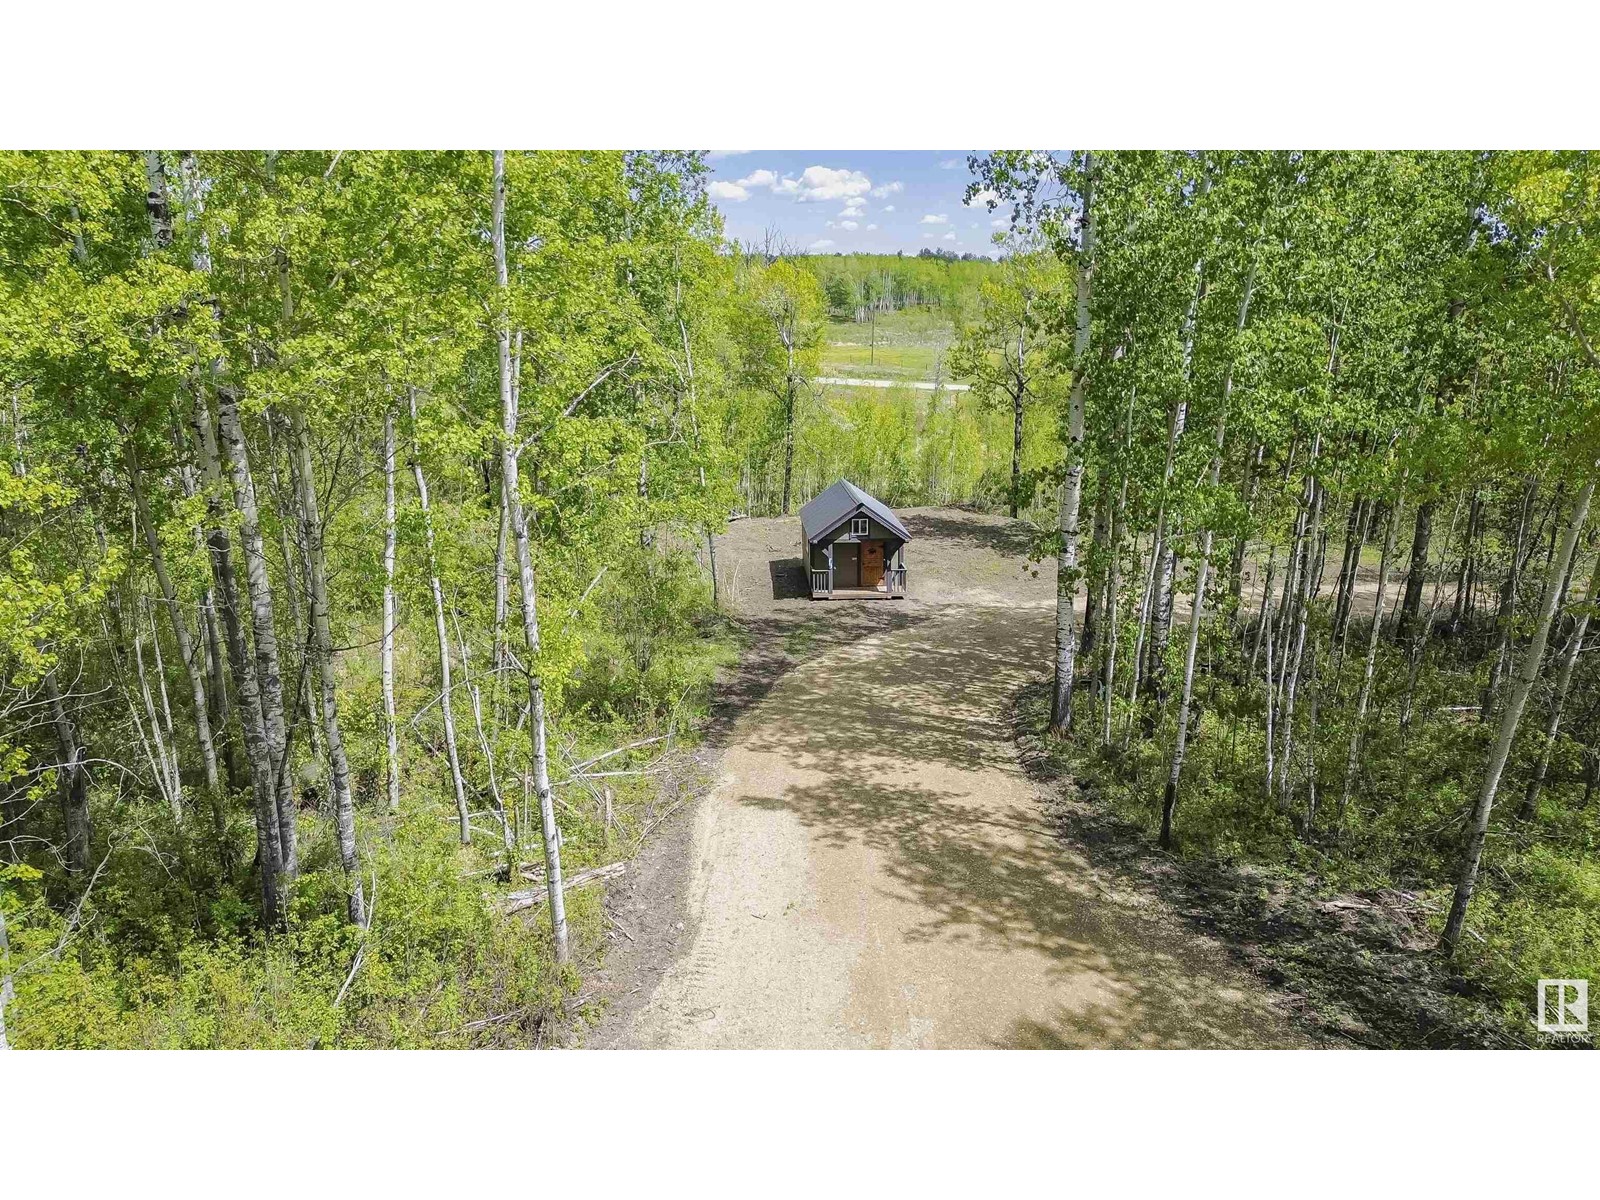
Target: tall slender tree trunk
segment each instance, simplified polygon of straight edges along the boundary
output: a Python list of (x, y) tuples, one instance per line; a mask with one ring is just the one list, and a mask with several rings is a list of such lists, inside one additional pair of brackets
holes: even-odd
[(348, 919), (354, 924), (365, 927), (368, 917), (357, 852), (354, 807), (349, 768), (340, 728), (322, 525), (314, 479), (309, 432), (298, 406), (290, 408), (290, 437), (297, 468), (293, 476), (298, 492), (300, 514), (306, 543), (313, 639), (310, 647), (320, 679), (323, 731), (329, 762), (330, 787), (339, 855), (345, 877)]
[(1402, 640), (1408, 637), (1420, 613), (1421, 601), (1426, 575), (1436, 501), (1431, 498), (1419, 505), (1416, 514), (1410, 554), (1410, 561), (1395, 635)]
[(1084, 618), (1080, 639), (1080, 656), (1090, 663), (1103, 618), (1104, 588), (1107, 576), (1104, 561), (1104, 554), (1109, 518), (1110, 490), (1108, 481), (1109, 473), (1102, 468), (1097, 476), (1096, 496), (1093, 511), (1091, 538), (1091, 552)]
[[(213, 739), (218, 749), (230, 789), (238, 790), (243, 773), (238, 758), (238, 745), (229, 734), (230, 707), (227, 684), (227, 671), (224, 664), (227, 643), (216, 589), (215, 576), (212, 572), (212, 579), (203, 590), (200, 607), (200, 647), (203, 651), (208, 682), (209, 721)], [(186, 431), (193, 426), (175, 419), (173, 439), (179, 458), (179, 479), (186, 498), (192, 500), (201, 494), (192, 460), (193, 454)], [(198, 524), (192, 530), (197, 551), (211, 559), (205, 532)]]
[(1541, 743), (1539, 755), (1517, 814), (1519, 820), (1528, 821), (1535, 816), (1559, 730), (1577, 661), (1597, 597), (1597, 589), (1600, 585), (1600, 558), (1596, 559), (1582, 607), (1578, 614), (1564, 651), (1548, 718)]
[(1436, 571), (1432, 595), (1426, 616), (1413, 637), (1409, 652), (1407, 688), (1399, 726), (1403, 732), (1409, 729), (1413, 716), (1416, 690), (1421, 665), (1434, 627), (1437, 621), (1448, 557), (1452, 548), (1461, 510), (1461, 499), (1458, 497)]
[(1531, 510), (1538, 487), (1537, 477), (1530, 476), (1526, 482), (1510, 559), (1501, 590), (1496, 617), (1497, 641), (1494, 659), (1482, 700), (1479, 719), (1486, 724), (1493, 716), (1493, 707), (1499, 693), (1501, 680), (1510, 657), (1514, 617), (1530, 523)]
[[(156, 691), (161, 701), (160, 708), (166, 751), (167, 774), (170, 781), (170, 793), (174, 800), (175, 816), (181, 820), (183, 800), (181, 770), (175, 730), (166, 682), (166, 676), (158, 631), (152, 614), (145, 610), (144, 614), (151, 638), (152, 651), (155, 662), (154, 671), (157, 686)], [(143, 673), (142, 657), (138, 654), (140, 643), (136, 639), (135, 646), (141, 677)], [(138, 613), (136, 605), (135, 621), (137, 630)]]
[(288, 736), (271, 585), (261, 532), (258, 503), (236, 396), (231, 387), (217, 388), (219, 426), (231, 475), (246, 569), (246, 589), (251, 609), (258, 685), (276, 809), (281, 882), (290, 882), (298, 875), (297, 815), (288, 756)]
[(1018, 368), (1012, 392), (1013, 410), (1013, 439), (1011, 469), (1011, 480), (1008, 511), (1012, 519), (1018, 519), (1021, 491), (1021, 460), (1023, 452), (1024, 430), (1024, 401), (1026, 390), (1024, 371), (1025, 353), (1025, 337), (1019, 333), (1018, 344)]
[[(1201, 549), (1196, 568), (1196, 577), (1185, 656), (1181, 700), (1177, 718), (1177, 728), (1163, 800), (1160, 843), (1163, 848), (1170, 848), (1178, 791), (1187, 750), (1193, 703), (1193, 685), (1200, 629), (1203, 621), (1205, 593), (1214, 536), (1209, 524), (1203, 532)], [(1213, 452), (1208, 474), (1210, 486), (1214, 489), (1219, 485), (1233, 379), (1233, 362), (1231, 358), (1224, 377)], [(1236, 338), (1246, 326), (1254, 288), (1257, 261), (1253, 258), (1244, 281), (1235, 332)]]
[[(1285, 668), (1284, 700), (1282, 710), (1282, 748), (1280, 758), (1281, 786), (1279, 792), (1280, 803), (1287, 806), (1293, 801), (1293, 779), (1291, 773), (1295, 724), (1295, 704), (1305, 647), (1310, 608), (1315, 596), (1317, 572), (1313, 563), (1308, 562), (1302, 573), (1302, 584), (1295, 608), (1295, 630), (1290, 661)], [(1320, 529), (1323, 489), (1314, 475), (1309, 480), (1313, 497), (1305, 552), (1307, 556), (1316, 555)], [(1311, 462), (1314, 468), (1317, 452), (1314, 445)]]
[(1091, 331), (1091, 292), (1095, 251), (1095, 215), (1093, 207), (1094, 160), (1092, 152), (1085, 155), (1080, 242), (1075, 269), (1076, 313), (1072, 383), (1069, 396), (1065, 435), (1066, 474), (1061, 489), (1058, 525), (1059, 538), (1056, 619), (1055, 673), (1049, 729), (1062, 736), (1070, 731), (1076, 649), (1074, 604), (1080, 575), (1078, 564), (1079, 511), (1082, 491), (1085, 400)]
[(783, 401), (784, 433), (784, 458), (781, 515), (786, 516), (790, 515), (793, 467), (795, 444), (795, 428), (797, 401), (797, 381), (795, 373), (793, 336), (784, 336), (787, 360)]
[(279, 911), (278, 868), (281, 851), (272, 756), (268, 746), (254, 659), (247, 647), (240, 611), (237, 585), (220, 497), (222, 478), (216, 440), (203, 390), (196, 384), (193, 396), (193, 432), (205, 484), (207, 511), (206, 542), (230, 670), (236, 686), (240, 732), (249, 766), (257, 835), (257, 867), (260, 880), (263, 921), (268, 927), (276, 923)]
[(499, 449), (504, 493), (517, 555), (525, 642), (528, 656), (525, 668), (528, 677), (530, 726), (535, 787), (539, 804), (548, 896), (556, 960), (561, 964), (570, 960), (560, 852), (561, 839), (549, 777), (545, 702), (540, 659), (540, 633), (535, 580), (528, 527), (520, 496), (517, 451), (517, 409), (513, 392), (508, 311), (510, 298), (506, 253), (505, 214), (505, 151), (494, 151), (493, 241), (501, 303), (497, 323), (502, 424)]
[(446, 750), (458, 816), (458, 831), (461, 844), (470, 844), (469, 811), (463, 774), (461, 769), (453, 708), (453, 684), (451, 654), (448, 639), (444, 600), (438, 571), (428, 490), (421, 462), (417, 433), (416, 393), (414, 387), (409, 394), (411, 421), (411, 464), (421, 512), (441, 671), (441, 706)]
[(1267, 577), (1267, 593), (1263, 598), (1261, 617), (1261, 637), (1258, 644), (1265, 645), (1264, 703), (1265, 761), (1265, 794), (1269, 800), (1273, 798), (1276, 786), (1275, 763), (1275, 731), (1276, 695), (1274, 684), (1272, 615), (1273, 610), (1270, 600), (1270, 589), (1275, 559), (1269, 558)]
[(65, 833), (65, 857), (68, 871), (77, 874), (87, 869), (93, 833), (91, 817), (88, 804), (86, 754), (60, 688), (56, 668), (51, 668), (44, 676), (43, 684), (56, 737), (59, 760), (56, 767), (57, 789)]
[(11, 957), (4, 907), (0, 905), (0, 964), (4, 964), (0, 969), (0, 1052), (11, 1049), (7, 1031), (6, 1012), (15, 995)]
[(1342, 824), (1358, 767), (1367, 709), (1370, 701), (1383, 616), (1383, 607), (1401, 507), (1399, 492), (1390, 508), (1385, 527), (1385, 539), (1380, 562), (1379, 574), (1362, 681), (1352, 722), (1352, 734), (1337, 817)]
[(381, 684), (383, 699), (386, 740), (386, 787), (389, 812), (398, 812), (400, 805), (399, 752), (395, 697), (394, 656), (397, 619), (397, 601), (395, 583), (396, 553), (396, 505), (395, 472), (396, 447), (393, 408), (385, 411), (383, 438), (385, 485), (385, 508), (383, 620), (381, 651)]
[(300, 647), (300, 668), (297, 673), (296, 695), (286, 701), (286, 719), (292, 731), (303, 717), (315, 759), (325, 766), (326, 756), (321, 743), (320, 720), (311, 701), (311, 685), (306, 668), (309, 664), (305, 647), (313, 635), (301, 601), (302, 590), (309, 594), (309, 579), (306, 567), (306, 553), (298, 532), (301, 526), (296, 515), (297, 503), (294, 496), (285, 491), (278, 465), (279, 449), (276, 433), (280, 420), (269, 413), (265, 422), (271, 487), (279, 528), (279, 550), (284, 570), (284, 591), (288, 601), (295, 641)]
[(1474, 490), (1469, 509), (1469, 515), (1456, 587), (1449, 630), (1452, 636), (1459, 634), (1466, 620), (1470, 619), (1473, 606), (1473, 594), (1475, 589), (1476, 549), (1481, 530), (1483, 507), (1482, 494)]
[(152, 519), (140, 475), (137, 459), (130, 439), (128, 447), (128, 470), (136, 517), (151, 557), (152, 568), (160, 588), (178, 650), (190, 688), (197, 742), (200, 750), (206, 790), (211, 794), (219, 788), (218, 768), (205, 685), (203, 657), (190, 634), (183, 614), (181, 602), (168, 570), (156, 527)]
[[(1128, 694), (1129, 710), (1124, 729), (1122, 744), (1125, 750), (1130, 742), (1139, 692), (1143, 657), (1143, 649), (1146, 639), (1153, 595), (1156, 563), (1152, 552), (1147, 564), (1142, 588), (1133, 651), (1130, 660), (1130, 684)], [(1135, 557), (1137, 561), (1137, 535), (1135, 541)]]
[(1120, 635), (1119, 614), (1121, 582), (1121, 547), (1126, 531), (1126, 501), (1128, 474), (1125, 466), (1122, 470), (1118, 496), (1113, 514), (1111, 540), (1109, 551), (1106, 617), (1106, 630), (1104, 640), (1103, 713), (1102, 746), (1111, 746), (1115, 689), (1115, 672)]
[[(1247, 549), (1247, 534), (1242, 532), (1234, 538), (1229, 569), (1229, 594), (1232, 612), (1236, 618), (1242, 602), (1243, 570)], [(1248, 462), (1244, 487), (1244, 498), (1247, 517), (1247, 525), (1253, 523), (1254, 506), (1256, 502), (1265, 448), (1264, 443), (1258, 443)]]
[[(183, 821), (183, 800), (180, 775), (176, 758), (171, 749), (170, 727), (164, 731), (149, 681), (143, 654), (144, 633), (137, 600), (133, 607), (133, 653), (136, 678), (145, 721), (141, 722), (129, 699), (129, 708), (157, 789), (168, 804), (175, 826), (181, 826)], [(125, 693), (131, 690), (124, 679), (123, 688)]]
[(1347, 515), (1346, 532), (1340, 570), (1335, 586), (1335, 600), (1332, 624), (1333, 633), (1336, 639), (1345, 613), (1347, 586), (1354, 572), (1354, 567), (1359, 555), (1358, 536), (1362, 523), (1365, 498), (1358, 495), (1350, 504)]
[(1557, 557), (1547, 571), (1535, 629), (1501, 714), (1497, 736), (1491, 748), (1479, 794), (1473, 812), (1455, 893), (1441, 940), (1441, 948), (1451, 956), (1456, 951), (1477, 881), (1490, 818), (1502, 776), (1528, 696), (1537, 680), (1557, 604), (1562, 578), (1566, 574), (1585, 522), (1595, 486), (1592, 473), (1600, 463), (1591, 465), (1591, 475), (1575, 501)]
[[(1176, 553), (1173, 543), (1177, 521), (1172, 513), (1171, 492), (1177, 453), (1186, 429), (1192, 373), (1193, 351), (1199, 305), (1206, 292), (1205, 261), (1203, 256), (1194, 263), (1195, 286), (1185, 317), (1183, 328), (1182, 386), (1169, 419), (1169, 428), (1155, 538), (1156, 571), (1152, 605), (1150, 634), (1144, 671), (1147, 688), (1156, 705), (1146, 717), (1146, 730), (1153, 731), (1158, 714), (1165, 702), (1166, 676), (1166, 656), (1173, 614)], [(1201, 198), (1209, 191), (1210, 181), (1208, 177), (1202, 180), (1200, 191)]]

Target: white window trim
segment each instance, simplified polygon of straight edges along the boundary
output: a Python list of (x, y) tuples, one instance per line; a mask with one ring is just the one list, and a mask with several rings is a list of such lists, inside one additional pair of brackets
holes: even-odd
[(851, 520), (851, 537), (866, 535), (870, 532), (870, 518), (862, 516), (860, 517), (853, 517)]

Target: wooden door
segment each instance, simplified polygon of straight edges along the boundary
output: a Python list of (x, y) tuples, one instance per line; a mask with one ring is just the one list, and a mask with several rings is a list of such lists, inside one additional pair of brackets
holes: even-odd
[(876, 588), (881, 584), (884, 573), (884, 543), (880, 541), (866, 541), (861, 544), (860, 570), (861, 574), (861, 586), (865, 588)]

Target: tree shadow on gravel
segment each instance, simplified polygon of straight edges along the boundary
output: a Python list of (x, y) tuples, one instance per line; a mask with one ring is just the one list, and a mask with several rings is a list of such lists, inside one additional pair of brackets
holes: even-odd
[(1277, 872), (1260, 865), (1214, 858), (1182, 859), (1162, 852), (1142, 829), (1118, 816), (1093, 786), (1072, 777), (1067, 766), (1042, 737), (1049, 704), (1047, 684), (1035, 683), (1022, 690), (1013, 704), (1013, 729), (1028, 775), (1049, 787), (1048, 813), (1059, 837), (1109, 876), (1155, 893), (1190, 925), (1221, 940), (1238, 960), (1291, 999), (1299, 1021), (1319, 1034), (1374, 1048), (1507, 1048), (1527, 1045), (1487, 1003), (1488, 997), (1452, 974), (1432, 948), (1434, 939), (1422, 915), (1399, 904), (1397, 894), (1325, 895), (1313, 876)]
[(784, 676), (820, 654), (882, 633), (910, 628), (938, 616), (937, 612), (891, 602), (868, 600), (823, 603), (801, 598), (775, 613), (736, 616), (729, 620), (743, 646), (739, 664), (718, 680), (711, 702), (705, 737), (714, 746), (723, 746), (738, 719), (765, 698)]
[[(924, 915), (902, 933), (908, 943), (993, 945), (1036, 951), (1051, 960), (1050, 971), (1080, 1003), (1000, 1038), (1000, 1045), (1250, 1046), (1262, 1044), (1262, 1030), (1271, 1026), (1253, 1000), (1221, 981), (1191, 941), (1159, 928), (1149, 913), (1126, 905), (1072, 866), (1041, 812), (1029, 802), (997, 801), (981, 789), (999, 773), (1016, 777), (1016, 796), (1032, 797), (1019, 773), (1005, 718), (1019, 671), (1047, 648), (1051, 628), (1034, 613), (991, 609), (947, 614), (938, 629), (893, 639), (892, 654), (873, 646), (852, 646), (788, 680), (781, 694), (767, 697), (760, 729), (748, 731), (741, 744), (753, 752), (779, 755), (799, 772), (820, 774), (826, 782), (793, 784), (777, 795), (747, 798), (750, 807), (791, 813), (825, 847), (864, 845), (874, 850), (888, 895), (911, 903)], [(939, 770), (948, 772), (949, 790), (937, 784)]]
[(1007, 823), (984, 806), (947, 793), (872, 778), (787, 788), (782, 795), (744, 800), (750, 807), (790, 813), (824, 844), (839, 847), (860, 843), (872, 848), (889, 883), (886, 894), (914, 903), (926, 916), (903, 933), (908, 944), (1000, 945), (1037, 951), (1050, 958), (1050, 975), (1081, 1002), (1062, 1006), (1043, 1020), (1020, 1021), (993, 1042), (998, 1047), (1251, 1047), (1264, 1045), (1262, 1012), (1197, 960), (1189, 945), (1092, 887), (1081, 887), (1065, 868), (1060, 849), (1040, 827)]

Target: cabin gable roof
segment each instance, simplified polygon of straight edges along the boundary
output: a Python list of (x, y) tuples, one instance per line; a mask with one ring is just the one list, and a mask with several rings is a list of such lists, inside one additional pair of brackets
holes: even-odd
[(808, 543), (814, 543), (837, 528), (849, 518), (864, 511), (905, 541), (910, 542), (911, 536), (894, 512), (885, 505), (847, 480), (840, 479), (801, 508), (800, 514), (803, 534)]

